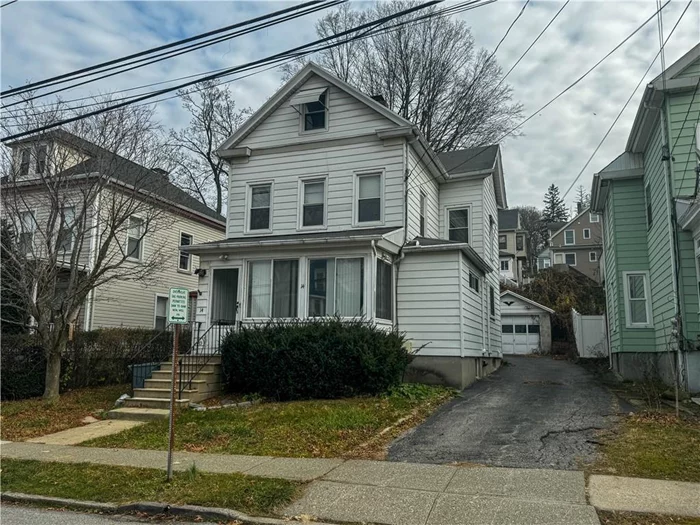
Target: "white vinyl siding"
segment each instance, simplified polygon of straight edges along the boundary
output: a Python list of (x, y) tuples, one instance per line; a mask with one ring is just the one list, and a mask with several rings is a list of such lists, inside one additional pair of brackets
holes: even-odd
[(461, 319), (462, 341), (463, 348), (462, 355), (467, 356), (482, 356), (481, 351), (487, 347), (488, 324), (483, 315), (485, 295), (485, 289), (479, 286), (482, 276), (479, 271), (475, 269), (465, 255), (460, 252), (461, 262), (461, 294), (462, 306)]
[[(452, 209), (469, 209), (469, 243), (482, 257), (486, 250), (485, 237), (488, 237), (489, 225), (488, 212), (484, 212), (484, 179), (474, 179), (464, 180), (456, 179), (440, 185), (440, 238), (449, 239), (449, 216), (448, 211)], [(494, 197), (493, 217), (497, 215)], [(491, 264), (496, 267), (492, 260)], [(496, 260), (498, 259), (496, 250)]]
[[(441, 236), (439, 226), (441, 221), (439, 215), (439, 189), (437, 183), (425, 164), (427, 159), (416, 154), (412, 147), (408, 147), (408, 167), (409, 171), (407, 220), (408, 228), (408, 239), (412, 239), (417, 236), (421, 236), (429, 238), (437, 238)], [(421, 217), (421, 197), (425, 203), (424, 223), (424, 234), (420, 233)]]

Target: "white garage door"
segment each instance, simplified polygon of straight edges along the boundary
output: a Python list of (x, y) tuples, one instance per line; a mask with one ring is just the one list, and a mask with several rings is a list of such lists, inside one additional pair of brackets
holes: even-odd
[(539, 349), (540, 337), (540, 328), (532, 316), (502, 316), (502, 350), (504, 354), (530, 354)]

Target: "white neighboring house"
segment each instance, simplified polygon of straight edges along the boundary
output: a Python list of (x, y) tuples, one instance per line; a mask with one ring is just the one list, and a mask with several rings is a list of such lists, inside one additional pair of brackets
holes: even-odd
[(500, 296), (502, 319), (502, 350), (504, 354), (515, 354), (550, 353), (552, 345), (551, 326), (551, 315), (555, 313), (552, 309), (509, 290), (505, 290)]
[(501, 282), (507, 285), (518, 287), (517, 265), (518, 263), (514, 254), (501, 250), (499, 252), (499, 267), (500, 269), (499, 274)]
[(199, 290), (196, 318), (213, 331), (225, 331), (274, 318), (308, 318), (337, 315), (343, 318), (365, 317), (388, 329), (404, 331), (417, 354), (406, 380), (446, 383), (460, 388), (498, 368), (501, 358), (501, 333), (498, 265), (498, 209), (507, 206), (499, 146), (495, 145), (435, 155), (414, 125), (311, 62), (295, 75), (219, 148), (218, 153), (229, 163), (229, 193), (226, 240), (182, 248), (200, 257)]

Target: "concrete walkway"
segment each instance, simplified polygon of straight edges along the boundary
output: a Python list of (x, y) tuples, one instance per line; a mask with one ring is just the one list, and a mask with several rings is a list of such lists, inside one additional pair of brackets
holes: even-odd
[[(480, 525), (484, 523), (507, 523), (513, 525), (599, 525), (595, 509), (586, 502), (584, 473), (575, 471), (500, 468), (313, 458), (278, 458), (259, 456), (224, 455), (176, 452), (174, 469), (183, 471), (193, 464), (202, 472), (237, 473), (311, 482), (301, 499), (280, 511), (287, 515), (310, 515), (327, 521), (366, 522), (391, 525)], [(165, 469), (166, 453), (162, 451), (96, 448), (45, 444), (2, 442), (0, 446), (1, 457), (74, 463), (85, 462), (99, 464)], [(683, 514), (695, 504), (694, 494), (700, 495), (700, 484), (683, 484), (683, 491), (676, 487), (662, 491), (667, 482), (616, 478), (623, 481), (613, 490), (604, 486), (607, 476), (591, 476), (591, 484), (596, 498), (605, 498), (603, 508), (614, 510), (629, 510), (629, 501), (651, 502), (662, 493), (666, 506), (653, 511)]]
[(116, 420), (102, 420), (96, 422), (35, 438), (29, 439), (28, 442), (61, 445), (75, 445), (96, 438), (118, 433), (145, 423), (140, 421)]

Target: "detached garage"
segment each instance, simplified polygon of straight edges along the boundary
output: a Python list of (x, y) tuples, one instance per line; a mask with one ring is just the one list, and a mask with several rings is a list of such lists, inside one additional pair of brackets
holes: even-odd
[(551, 322), (550, 315), (555, 312), (547, 307), (508, 290), (501, 293), (502, 349), (502, 354), (529, 354), (537, 352), (548, 354), (551, 350)]

